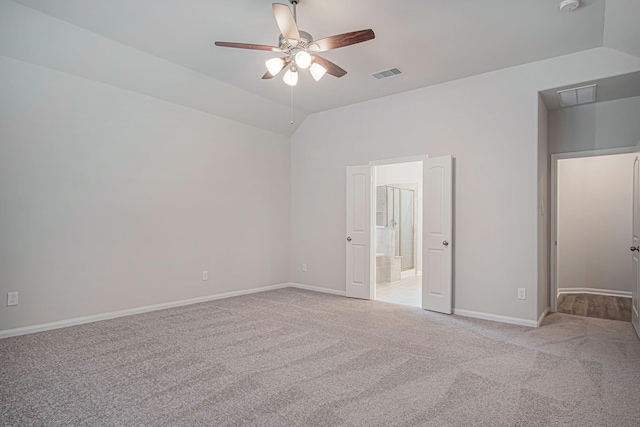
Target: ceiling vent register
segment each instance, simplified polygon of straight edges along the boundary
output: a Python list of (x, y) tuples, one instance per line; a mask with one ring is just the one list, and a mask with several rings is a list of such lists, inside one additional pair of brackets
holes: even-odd
[(396, 68), (390, 68), (392, 69), (385, 70), (371, 74), (372, 77), (379, 80), (394, 77), (398, 75), (405, 74), (400, 69)]

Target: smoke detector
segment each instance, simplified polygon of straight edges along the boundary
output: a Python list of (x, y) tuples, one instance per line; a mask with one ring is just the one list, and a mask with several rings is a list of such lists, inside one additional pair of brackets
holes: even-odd
[(580, 0), (562, 0), (559, 5), (559, 9), (562, 11), (573, 11), (577, 8), (578, 8), (580, 4)]

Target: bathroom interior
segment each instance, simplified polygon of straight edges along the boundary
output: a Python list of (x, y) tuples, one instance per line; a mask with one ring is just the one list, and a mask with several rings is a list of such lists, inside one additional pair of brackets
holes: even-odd
[(375, 270), (376, 300), (417, 307), (422, 305), (421, 289), (422, 285), (421, 257), (422, 181), (422, 162), (409, 162), (376, 166), (375, 240), (376, 248)]

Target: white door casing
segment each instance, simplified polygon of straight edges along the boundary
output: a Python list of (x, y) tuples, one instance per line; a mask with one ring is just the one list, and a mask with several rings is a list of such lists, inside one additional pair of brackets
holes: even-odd
[(633, 167), (633, 189), (632, 228), (632, 263), (634, 284), (632, 294), (632, 323), (640, 339), (640, 322), (639, 318), (640, 306), (640, 265), (639, 261), (640, 255), (640, 169), (640, 160), (638, 156), (635, 159)]
[(366, 299), (372, 299), (371, 267), (371, 167), (367, 165), (347, 167), (346, 178), (346, 192), (347, 196), (346, 205), (346, 281), (346, 297)]
[(452, 181), (452, 155), (425, 159), (423, 168), (424, 192), (423, 227), (423, 270), (422, 301), (423, 309), (449, 314), (452, 313)]

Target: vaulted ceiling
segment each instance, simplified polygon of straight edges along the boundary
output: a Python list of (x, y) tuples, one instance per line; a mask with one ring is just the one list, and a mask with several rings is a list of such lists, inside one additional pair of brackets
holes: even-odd
[[(299, 27), (313, 35), (316, 39), (355, 30), (372, 28), (377, 38), (360, 44), (328, 52), (323, 55), (349, 72), (343, 79), (327, 76), (317, 83), (304, 73), (294, 91), (294, 107), (301, 116), (464, 77), (598, 47), (605, 46), (640, 57), (640, 0), (582, 0), (582, 6), (573, 12), (561, 12), (558, 7), (559, 0), (341, 0), (301, 0), (297, 9)], [(265, 60), (277, 55), (269, 52), (214, 47), (214, 40), (276, 45), (279, 32), (271, 7), (272, 0), (55, 0), (13, 0), (18, 3), (136, 49), (171, 62), (286, 107), (290, 105), (290, 90), (279, 77), (262, 81)], [(370, 74), (393, 67), (399, 67), (405, 74), (377, 81)]]

